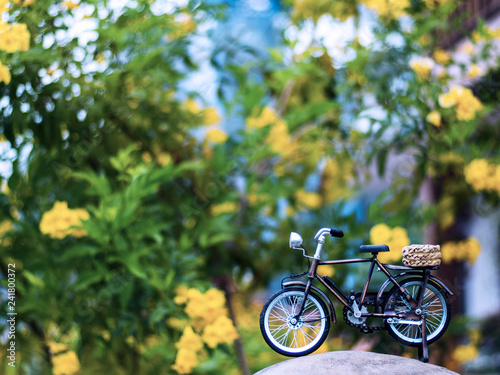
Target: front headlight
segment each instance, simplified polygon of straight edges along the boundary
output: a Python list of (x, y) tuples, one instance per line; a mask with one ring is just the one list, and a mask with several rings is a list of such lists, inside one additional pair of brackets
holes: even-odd
[(298, 248), (302, 245), (303, 241), (302, 237), (297, 233), (295, 232), (291, 232), (289, 242), (289, 247), (293, 249)]

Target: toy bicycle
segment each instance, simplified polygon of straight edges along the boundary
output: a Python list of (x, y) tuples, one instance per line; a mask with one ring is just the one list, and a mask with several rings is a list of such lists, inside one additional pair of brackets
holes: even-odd
[[(329, 333), (330, 320), (336, 324), (336, 313), (330, 298), (320, 289), (312, 284), (316, 279), (344, 305), (343, 312), (344, 318), (349, 326), (360, 329), (364, 334), (380, 330), (387, 330), (389, 334), (404, 345), (419, 347), (419, 359), (424, 362), (428, 362), (428, 345), (439, 339), (447, 329), (451, 318), (451, 311), (448, 295), (454, 295), (442, 281), (431, 275), (431, 270), (438, 269), (437, 266), (414, 267), (383, 264), (377, 259), (378, 253), (390, 251), (387, 245), (362, 245), (359, 249), (359, 253), (372, 253), (371, 257), (367, 258), (321, 261), (321, 251), (327, 234), (339, 238), (344, 236), (343, 231), (333, 228), (321, 228), (313, 238), (318, 243), (314, 256), (310, 257), (302, 245), (303, 239), (298, 233), (292, 232), (289, 241), (290, 248), (303, 251), (304, 257), (312, 259), (309, 269), (307, 282), (301, 281), (282, 282), (282, 290), (273, 295), (265, 304), (260, 316), (260, 328), (266, 342), (275, 351), (283, 355), (294, 357), (310, 354), (320, 347)], [(367, 279), (362, 292), (346, 294), (327, 276), (320, 276), (317, 272), (318, 266), (359, 263), (370, 263)], [(368, 288), (375, 266), (388, 278), (380, 287), (376, 293), (368, 293)], [(382, 318), (384, 326), (374, 326), (366, 323), (369, 318)], [(388, 270), (401, 271), (393, 276)], [(390, 285), (394, 285), (387, 293), (386, 290)]]

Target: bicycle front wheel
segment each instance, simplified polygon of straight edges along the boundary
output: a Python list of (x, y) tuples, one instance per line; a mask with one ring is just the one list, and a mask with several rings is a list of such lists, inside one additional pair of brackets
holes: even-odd
[(312, 292), (309, 292), (302, 316), (296, 317), (304, 297), (304, 290), (300, 288), (287, 288), (275, 294), (268, 300), (264, 306), (260, 316), (260, 326), (262, 334), (267, 344), (275, 351), (280, 354), (287, 356), (294, 357), (306, 355), (311, 353), (318, 349), (327, 337), (329, 331), (330, 325), (328, 310), (322, 299)]
[[(426, 315), (426, 325), (427, 343), (430, 344), (439, 339), (444, 333), (448, 327), (451, 316), (451, 311), (449, 299), (441, 287), (435, 282), (430, 279), (423, 294), (422, 307), (422, 313)], [(390, 335), (403, 344), (410, 346), (419, 346), (422, 342), (422, 333), (421, 320), (402, 319), (407, 322), (399, 323), (400, 322), (392, 323), (384, 322)], [(401, 292), (396, 286), (389, 293), (386, 300), (384, 312), (400, 314), (410, 312), (411, 308)], [(404, 281), (401, 285), (411, 294), (412, 298), (417, 299), (421, 292), (423, 284), (422, 279), (412, 278)]]

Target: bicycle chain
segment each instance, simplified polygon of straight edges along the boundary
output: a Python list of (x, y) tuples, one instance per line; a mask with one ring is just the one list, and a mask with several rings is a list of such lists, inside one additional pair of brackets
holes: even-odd
[[(347, 314), (351, 311), (345, 306), (344, 305), (343, 312), (343, 317), (346, 323), (350, 326), (358, 329), (363, 333), (368, 334), (377, 331), (385, 330), (387, 328), (384, 326), (371, 326), (367, 325), (363, 322), (362, 324), (356, 324), (350, 321), (348, 316)], [(375, 306), (375, 303), (371, 302), (366, 302), (362, 305), (365, 306)]]

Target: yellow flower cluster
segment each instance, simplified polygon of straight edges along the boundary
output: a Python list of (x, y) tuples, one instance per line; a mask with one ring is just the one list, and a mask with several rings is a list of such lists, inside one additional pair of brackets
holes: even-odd
[(454, 261), (460, 261), (467, 260), (470, 264), (474, 263), (477, 257), (481, 251), (481, 247), (479, 243), (475, 238), (472, 237), (462, 241), (452, 242), (452, 241), (444, 243), (441, 247), (441, 251), (442, 257), (443, 262), (448, 263)]
[(53, 354), (52, 358), (53, 370), (53, 375), (72, 375), (78, 373), (80, 370), (80, 363), (78, 357), (75, 352), (70, 350), (61, 353), (57, 353), (68, 349), (68, 345), (54, 343), (50, 344), (49, 342), (49, 346)]
[(468, 78), (474, 78), (483, 74), (483, 72), (476, 64), (472, 64), (469, 68), (467, 75)]
[(426, 120), (433, 125), (437, 127), (440, 127), (441, 125), (441, 115), (438, 111), (434, 110), (435, 111), (432, 111), (427, 115)]
[(407, 232), (404, 228), (398, 226), (392, 229), (385, 224), (378, 224), (370, 229), (370, 242), (373, 244), (387, 244), (390, 250), (391, 251), (379, 253), (378, 258), (382, 263), (388, 263), (398, 261), (402, 258), (402, 248), (409, 245), (410, 243)]
[(31, 5), (36, 1), (34, 0), (14, 0), (13, 3), (17, 5), (22, 5), (20, 6), (25, 7)]
[(458, 119), (465, 121), (471, 120), (475, 117), (477, 112), (483, 108), (482, 103), (475, 97), (470, 89), (460, 86), (453, 86), (448, 93), (442, 94), (439, 97), (439, 103), (442, 108), (449, 108), (455, 106), (456, 114)]
[(410, 67), (416, 72), (419, 79), (423, 80), (427, 80), (431, 71), (434, 67), (435, 65), (434, 61), (430, 58), (426, 57), (416, 57), (418, 58), (413, 58), (410, 62)]
[[(18, 51), (26, 51), (29, 49), (30, 41), (30, 34), (25, 24), (14, 23), (10, 24), (2, 21), (0, 17), (0, 49), (9, 53), (12, 53)], [(0, 82), (4, 82), (5, 84), (9, 84), (11, 80), (11, 75), (7, 66), (3, 65), (0, 61)], [(10, 10), (8, 0), (0, 0), (0, 15)], [(25, 6), (31, 5), (35, 0), (24, 0), (21, 5), (21, 0), (14, 0), (14, 4)]]
[(434, 51), (433, 55), (433, 59), (438, 63), (444, 65), (448, 64), (451, 60), (451, 57), (449, 53), (444, 50), (440, 48), (436, 48)]
[(78, 3), (76, 3), (71, 0), (65, 0), (63, 4), (65, 8), (66, 8), (71, 11), (72, 10), (77, 8), (81, 5)]
[(5, 240), (4, 242), (4, 236), (13, 229), (13, 225), (11, 221), (9, 220), (2, 220), (4, 221), (0, 222), (0, 245), (5, 245), (7, 244)]
[(385, 17), (388, 16), (395, 17), (399, 17), (406, 14), (405, 9), (410, 7), (410, 0), (400, 0), (396, 1), (388, 0), (360, 0), (359, 2), (365, 5), (369, 8), (374, 11), (378, 14)]
[(238, 208), (238, 204), (235, 202), (226, 202), (222, 203), (211, 206), (210, 211), (211, 215), (214, 216), (236, 212)]
[(171, 367), (180, 374), (187, 374), (191, 373), (193, 368), (199, 364), (199, 352), (204, 348), (204, 342), (209, 348), (214, 348), (221, 344), (230, 344), (239, 337), (237, 331), (228, 315), (227, 309), (225, 308), (226, 300), (222, 291), (212, 288), (203, 293), (196, 289), (182, 286), (177, 290), (177, 294), (174, 300), (176, 304), (185, 304), (185, 311), (191, 319), (191, 325), (186, 326), (180, 339), (176, 346), (178, 349), (175, 364)]
[(175, 29), (170, 33), (170, 36), (175, 39), (180, 38), (196, 30), (197, 25), (196, 24), (192, 19), (190, 15), (183, 13), (185, 14), (180, 14), (179, 17), (183, 19), (181, 20), (175, 21), (174, 26)]
[(200, 336), (194, 332), (191, 326), (187, 326), (184, 330), (182, 335), (179, 341), (176, 345), (178, 352), (176, 356), (176, 360), (172, 368), (180, 374), (187, 374), (191, 373), (193, 368), (199, 365), (198, 352), (203, 349), (203, 342)]
[(463, 363), (471, 360), (475, 358), (478, 354), (478, 350), (476, 346), (472, 344), (467, 344), (469, 345), (463, 345), (459, 346), (454, 350), (453, 355), (453, 359), (461, 363)]
[(453, 353), (453, 359), (461, 363), (469, 361), (475, 358), (479, 354), (477, 346), (481, 339), (481, 334), (479, 330), (475, 329), (469, 331), (468, 335), (471, 342), (467, 345), (462, 345), (457, 347)]
[(11, 75), (9, 69), (4, 65), (0, 62), (0, 82), (4, 82), (5, 84), (9, 84), (11, 80)]
[(295, 197), (298, 205), (304, 208), (309, 209), (318, 209), (321, 205), (322, 201), (321, 196), (317, 193), (312, 192), (308, 192), (303, 189), (299, 189), (295, 194)]
[(203, 340), (210, 348), (214, 348), (222, 343), (231, 344), (238, 338), (238, 334), (232, 322), (232, 320), (225, 316), (220, 316), (211, 324), (206, 327), (203, 332)]
[(497, 192), (500, 196), (500, 165), (491, 164), (485, 159), (479, 158), (481, 159), (475, 159), (465, 166), (464, 171), (465, 179), (473, 188), (476, 192), (487, 191)]
[(14, 24), (0, 23), (0, 49), (5, 51), (11, 53), (18, 51), (26, 51), (29, 49), (30, 39), (30, 34), (25, 24), (13, 23)]
[(220, 144), (225, 143), (228, 137), (228, 136), (224, 131), (217, 129), (213, 129), (209, 131), (208, 131), (205, 137), (206, 141)]
[(290, 137), (286, 123), (276, 114), (274, 110), (269, 107), (264, 107), (259, 116), (252, 116), (246, 119), (246, 124), (248, 129), (259, 129), (268, 126), (272, 126), (270, 131), (265, 141), (270, 147), (273, 152), (280, 153), (285, 152), (287, 147), (290, 143)]
[(248, 117), (246, 120), (246, 124), (249, 129), (259, 129), (272, 124), (282, 121), (279, 116), (275, 113), (273, 109), (269, 107), (264, 107), (260, 114), (261, 115)]
[(204, 125), (211, 125), (216, 123), (220, 121), (220, 118), (215, 108), (210, 107), (204, 108), (206, 109), (201, 109), (198, 104), (194, 99), (190, 98), (184, 102), (184, 106), (186, 110), (187, 110), (195, 115), (202, 115), (202, 121)]
[(56, 201), (52, 209), (44, 213), (40, 222), (40, 231), (45, 234), (47, 234), (52, 238), (56, 238), (61, 239), (67, 236), (82, 237), (87, 235), (87, 233), (84, 229), (72, 228), (75, 226), (80, 226), (83, 220), (87, 220), (89, 216), (88, 212), (84, 209), (69, 209), (67, 203), (68, 202), (62, 202)]

